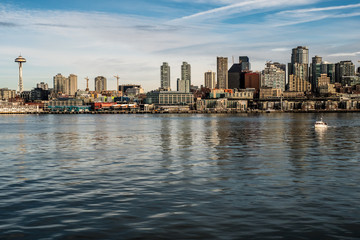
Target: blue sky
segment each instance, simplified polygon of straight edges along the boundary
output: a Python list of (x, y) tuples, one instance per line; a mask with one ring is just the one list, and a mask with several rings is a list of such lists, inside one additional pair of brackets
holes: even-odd
[[(360, 58), (360, 1), (348, 0), (211, 0), (111, 0), (94, 1), (88, 0), (65, 0), (59, 1), (47, 0), (1, 0), (0, 5), (0, 87), (17, 88), (18, 70), (14, 60), (20, 53), (27, 59), (24, 69), (24, 88), (30, 91), (39, 81), (47, 82), (52, 88), (52, 77), (58, 73), (68, 76), (71, 72), (78, 75), (78, 88), (85, 89), (85, 76), (93, 79), (100, 74), (108, 78), (108, 88), (115, 89), (116, 80), (113, 76), (119, 74), (121, 83), (139, 83), (148, 91), (160, 86), (160, 66), (164, 61), (169, 62), (171, 69), (172, 89), (176, 88), (176, 78), (180, 77), (180, 65), (185, 60), (192, 65), (192, 83), (198, 85), (203, 84), (203, 73), (209, 70), (216, 71), (216, 56), (229, 57), (229, 68), (234, 55), (235, 63), (240, 55), (249, 55), (253, 70), (261, 71), (268, 60), (289, 63), (292, 48), (300, 45), (309, 46), (311, 57), (317, 55), (330, 62), (337, 62), (343, 60), (352, 60), (355, 64)], [(94, 88), (92, 80), (90, 87)]]

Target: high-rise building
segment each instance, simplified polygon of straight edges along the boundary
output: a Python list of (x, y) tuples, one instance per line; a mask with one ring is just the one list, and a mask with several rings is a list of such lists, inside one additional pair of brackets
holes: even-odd
[(95, 79), (95, 91), (99, 93), (99, 92), (104, 91), (108, 90), (107, 89), (107, 79), (105, 77), (101, 76), (97, 76)]
[(242, 71), (250, 71), (251, 67), (250, 66), (249, 58), (246, 56), (240, 56), (239, 58), (239, 62), (241, 70)]
[(298, 78), (302, 81), (309, 81), (309, 50), (307, 47), (301, 46), (296, 47), (298, 48), (293, 48), (292, 51), (291, 59), (291, 63), (288, 64), (288, 75), (290, 80), (290, 75), (294, 75), (293, 79), (297, 79)]
[(53, 85), (54, 91), (57, 95), (59, 93), (66, 94), (68, 91), (68, 81), (66, 77), (65, 77), (60, 73), (57, 74), (57, 75), (53, 77)]
[(261, 86), (264, 87), (269, 87), (273, 88), (280, 89), (285, 92), (285, 88), (286, 72), (282, 69), (281, 69), (274, 64), (270, 62), (266, 64), (266, 68), (262, 71)]
[(57, 75), (53, 77), (53, 85), (55, 93), (60, 93), (68, 95), (74, 96), (77, 90), (77, 76), (73, 74), (70, 74), (68, 78), (64, 77), (59, 72)]
[(216, 88), (215, 76), (215, 72), (213, 72), (209, 70), (208, 72), (205, 72), (204, 77), (204, 82), (205, 88), (213, 89)]
[(190, 92), (191, 80), (191, 65), (186, 62), (183, 62), (181, 68), (181, 80), (184, 81), (185, 87), (185, 92)]
[(231, 89), (239, 89), (240, 87), (241, 78), (242, 74), (242, 69), (241, 64), (234, 63), (228, 71), (228, 88)]
[(190, 92), (190, 91), (189, 87), (187, 83), (188, 83), (188, 80), (182, 80), (179, 78), (177, 78), (177, 91), (180, 92)]
[(68, 95), (74, 96), (77, 91), (77, 75), (71, 74), (70, 74), (68, 78), (69, 89), (68, 90)]
[(310, 69), (311, 69), (311, 82), (313, 91), (317, 91), (316, 90), (318, 86), (318, 79), (322, 73), (322, 57), (320, 57), (316, 55), (316, 56), (312, 58), (312, 61)]
[(344, 84), (343, 78), (346, 77), (355, 76), (355, 65), (351, 62), (353, 61), (347, 60), (349, 61), (342, 61), (338, 63), (335, 64), (336, 79), (334, 80), (337, 82)]
[(167, 62), (163, 62), (163, 64), (160, 68), (161, 76), (161, 89), (163, 90), (170, 91), (171, 89), (170, 71), (170, 67)]
[(220, 89), (228, 89), (228, 58), (226, 57), (217, 57), (217, 87)]
[(330, 83), (333, 84), (335, 83), (335, 64), (324, 61), (323, 60), (321, 67), (322, 68), (321, 73), (323, 74), (327, 74), (327, 75), (330, 79)]

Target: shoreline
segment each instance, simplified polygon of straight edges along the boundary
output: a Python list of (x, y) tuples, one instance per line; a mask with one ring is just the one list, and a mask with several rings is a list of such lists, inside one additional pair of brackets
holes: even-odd
[(284, 111), (278, 110), (260, 110), (238, 111), (234, 110), (224, 111), (199, 111), (195, 110), (185, 111), (96, 111), (78, 112), (72, 111), (74, 112), (61, 112), (63, 111), (55, 112), (46, 111), (34, 112), (0, 112), (0, 115), (44, 115), (48, 114), (53, 115), (59, 115), (68, 114), (77, 115), (102, 114), (100, 115), (107, 114), (117, 114), (115, 115), (122, 114), (245, 114), (261, 114), (284, 113), (355, 113), (360, 112), (360, 109), (338, 109), (334, 110), (288, 110)]

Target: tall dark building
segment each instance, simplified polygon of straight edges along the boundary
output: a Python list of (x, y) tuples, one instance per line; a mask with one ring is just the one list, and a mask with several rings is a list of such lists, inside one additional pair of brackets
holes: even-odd
[(241, 69), (241, 71), (249, 71), (251, 69), (249, 59), (247, 56), (240, 56), (239, 58), (239, 62)]
[(318, 78), (321, 76), (322, 72), (322, 57), (320, 57), (316, 55), (316, 56), (312, 58), (311, 69), (311, 80), (312, 90), (315, 92), (318, 86)]
[(341, 61), (340, 63), (336, 63), (335, 65), (336, 77), (335, 81), (344, 84), (343, 79), (344, 77), (355, 76), (355, 65), (351, 62), (353, 61), (347, 60), (349, 61)]
[(241, 74), (241, 64), (233, 64), (231, 68), (229, 69), (228, 74), (228, 87), (229, 89), (233, 89), (237, 88), (238, 89), (240, 88)]

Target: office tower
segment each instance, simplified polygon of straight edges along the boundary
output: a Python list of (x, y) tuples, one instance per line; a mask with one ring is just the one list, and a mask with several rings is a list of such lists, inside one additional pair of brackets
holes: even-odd
[(251, 69), (250, 66), (249, 58), (246, 56), (240, 56), (239, 58), (239, 62), (241, 70), (242, 71), (249, 71)]
[(263, 87), (268, 87), (280, 89), (283, 91), (285, 91), (286, 72), (282, 69), (276, 66), (279, 66), (279, 64), (276, 65), (270, 62), (268, 63), (267, 63), (265, 68), (262, 72), (261, 85)]
[(331, 84), (335, 83), (335, 64), (324, 61), (323, 61), (321, 65), (321, 73), (324, 74), (328, 74), (326, 75), (330, 78), (330, 82)]
[(163, 90), (170, 91), (171, 89), (170, 71), (170, 67), (167, 62), (163, 62), (163, 64), (160, 68), (161, 76), (161, 89)]
[(95, 79), (95, 91), (99, 93), (102, 91), (106, 91), (107, 89), (107, 79), (105, 77), (101, 76), (97, 76)]
[(185, 92), (190, 92), (191, 80), (191, 65), (184, 61), (181, 67), (181, 80), (184, 80), (185, 82)]
[(228, 58), (226, 57), (217, 57), (217, 87), (220, 89), (228, 89)]
[(69, 81), (68, 85), (69, 83), (68, 95), (74, 96), (77, 91), (77, 76), (78, 75), (70, 74), (68, 78), (68, 83)]
[(338, 63), (335, 64), (336, 79), (334, 80), (337, 82), (344, 84), (343, 78), (346, 77), (355, 76), (355, 65), (351, 62), (353, 61), (347, 60), (349, 61), (342, 61)]
[(292, 51), (291, 59), (291, 63), (288, 64), (288, 69), (289, 83), (290, 85), (290, 76), (293, 75), (292, 79), (294, 80), (292, 81), (300, 81), (300, 84), (296, 84), (300, 86), (304, 85), (303, 81), (309, 82), (309, 51), (307, 47), (299, 46), (297, 48), (293, 48)]
[(215, 76), (215, 72), (213, 72), (209, 70), (208, 72), (205, 72), (204, 77), (204, 84), (205, 88), (213, 89), (216, 88)]
[(312, 90), (315, 92), (318, 86), (318, 79), (322, 73), (322, 57), (316, 56), (312, 58), (312, 61), (310, 69), (311, 69), (311, 80)]
[(14, 60), (16, 61), (14, 62), (17, 62), (19, 66), (19, 77), (18, 88), (18, 92), (21, 93), (23, 92), (23, 83), (22, 68), (22, 64), (26, 62), (26, 59), (21, 56), (20, 56)]
[(242, 75), (242, 69), (241, 64), (233, 64), (229, 70), (228, 73), (228, 88), (231, 89), (238, 89), (240, 88), (240, 84)]

